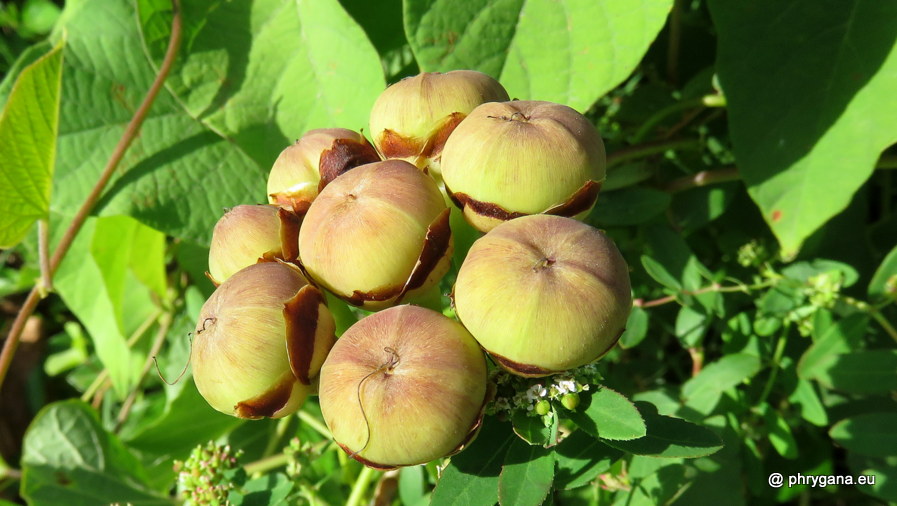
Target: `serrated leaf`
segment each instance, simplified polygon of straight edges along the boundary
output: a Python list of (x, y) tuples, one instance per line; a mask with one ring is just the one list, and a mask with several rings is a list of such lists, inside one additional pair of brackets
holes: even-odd
[(450, 505), (467, 506), (493, 506), (498, 500), (498, 489), (501, 467), (510, 444), (518, 439), (512, 432), (508, 424), (500, 423), (491, 418), (487, 418), (479, 434), (473, 444), (457, 455), (453, 456), (448, 467), (446, 467), (434, 490), (431, 503), (432, 506), (446, 506)]
[(727, 390), (740, 384), (757, 373), (760, 369), (761, 365), (759, 358), (753, 355), (745, 354), (734, 354), (724, 356), (719, 360), (705, 366), (698, 375), (688, 380), (682, 387), (682, 394), (686, 405), (704, 414), (708, 414), (714, 409), (723, 393)]
[(659, 415), (653, 405), (643, 402), (636, 402), (638, 407), (645, 421), (647, 435), (641, 438), (627, 441), (603, 440), (605, 444), (623, 451), (639, 455), (669, 458), (695, 458), (713, 454), (722, 448), (722, 442), (716, 434), (705, 428), (677, 418)]
[(635, 3), (625, 0), (611, 0), (598, 3), (540, 0), (478, 0), (459, 2), (440, 0), (404, 0), (405, 33), (422, 71), (445, 71), (457, 69), (476, 69), (496, 77), (504, 84), (512, 98), (546, 100), (562, 103), (581, 111), (588, 109), (596, 100), (627, 77), (639, 62), (664, 24), (672, 5), (671, 0), (641, 0)]
[(514, 433), (529, 444), (535, 445), (552, 446), (554, 442), (553, 437), (556, 439), (558, 420), (557, 413), (553, 410), (550, 412), (551, 422), (547, 427), (543, 421), (543, 417), (539, 416), (527, 416), (527, 414), (522, 412), (518, 412), (513, 415), (511, 419)]
[(541, 446), (530, 445), (520, 440), (515, 440), (511, 444), (505, 457), (499, 480), (499, 504), (504, 505), (539, 506), (544, 501), (552, 487), (555, 463), (554, 452)]
[(558, 466), (555, 481), (557, 488), (571, 489), (586, 485), (594, 479), (601, 473), (609, 469), (614, 462), (623, 456), (623, 452), (605, 445), (584, 431), (580, 430), (570, 435), (555, 448), (555, 458)]
[(248, 481), (242, 486), (228, 494), (227, 504), (234, 506), (254, 506), (284, 504), (287, 497), (293, 488), (293, 482), (285, 475), (281, 473), (270, 473)]
[(576, 411), (570, 412), (569, 417), (581, 428), (590, 434), (603, 439), (624, 440), (630, 440), (642, 437), (646, 434), (645, 423), (634, 404), (621, 394), (602, 385), (598, 390), (587, 396), (581, 393), (582, 401)]
[(897, 19), (897, 4), (886, 2), (797, 0), (786, 7), (774, 0), (745, 3), (714, 0), (708, 4), (719, 36), (717, 70), (727, 100), (730, 130), (739, 169), (751, 195), (778, 239), (785, 257), (794, 257), (805, 239), (833, 216), (846, 208), (854, 193), (870, 175), (882, 150), (897, 141), (897, 96), (892, 92), (897, 86), (897, 47), (893, 43), (893, 27)]
[(23, 472), (21, 494), (31, 504), (53, 506), (63, 503), (72, 506), (121, 503), (148, 505), (171, 505), (174, 501), (158, 495), (146, 485), (146, 477), (140, 464), (117, 439), (102, 428), (95, 412), (87, 405), (79, 401), (70, 400), (51, 404), (43, 408), (31, 424), (25, 437), (22, 461)]
[(0, 248), (12, 247), (22, 240), (36, 220), (47, 217), (50, 204), (50, 192), (54, 169), (58, 123), (63, 56), (62, 43), (23, 69), (12, 88), (9, 98), (0, 114), (0, 150), (2, 161), (0, 165)]
[(848, 418), (837, 423), (830, 429), (829, 434), (838, 444), (852, 451), (871, 457), (892, 457), (897, 455), (897, 433), (894, 429), (897, 425), (897, 413), (867, 413)]

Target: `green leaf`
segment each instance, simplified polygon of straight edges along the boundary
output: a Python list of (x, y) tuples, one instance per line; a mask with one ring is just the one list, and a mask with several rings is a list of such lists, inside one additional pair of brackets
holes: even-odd
[(640, 258), (643, 266), (650, 277), (662, 285), (666, 287), (677, 291), (682, 289), (681, 283), (672, 275), (668, 271), (665, 266), (650, 256), (642, 255)]
[(0, 248), (12, 247), (23, 239), (35, 221), (46, 217), (49, 209), (51, 184), (53, 176), (58, 124), (63, 55), (63, 47), (60, 43), (48, 53), (28, 66), (19, 74), (0, 117), (0, 151), (3, 155), (3, 162), (0, 166)]
[(434, 490), (431, 505), (436, 506), (456, 505), (485, 506), (493, 506), (498, 500), (499, 473), (510, 443), (519, 440), (511, 431), (507, 424), (500, 423), (491, 418), (487, 418), (474, 443), (460, 453), (452, 457), (449, 465), (445, 469)]
[(682, 394), (686, 405), (704, 414), (709, 414), (716, 406), (720, 398), (725, 391), (740, 384), (744, 381), (752, 377), (761, 369), (760, 359), (754, 355), (742, 354), (727, 355), (703, 368), (699, 374), (685, 382), (682, 389)]
[(694, 309), (690, 306), (682, 306), (678, 312), (675, 324), (675, 333), (684, 347), (694, 347), (700, 344), (707, 329), (708, 323), (706, 315), (701, 312)]
[(672, 6), (671, 0), (610, 0), (598, 3), (540, 0), (475, 0), (458, 3), (441, 0), (404, 0), (405, 33), (422, 71), (445, 71), (457, 69), (476, 69), (498, 78), (504, 84), (512, 98), (547, 100), (565, 104), (581, 111), (588, 109), (598, 98), (629, 76), (661, 29)]
[(716, 434), (705, 428), (677, 418), (659, 415), (653, 405), (643, 402), (636, 402), (639, 410), (644, 418), (647, 429), (647, 436), (637, 439), (628, 441), (602, 440), (605, 444), (623, 451), (634, 454), (668, 458), (695, 458), (713, 454), (722, 448), (722, 442)]
[(822, 374), (835, 360), (836, 355), (850, 351), (856, 348), (867, 329), (868, 317), (862, 314), (853, 314), (826, 328), (820, 333), (814, 330), (814, 343), (804, 352), (798, 363), (797, 370), (799, 377), (806, 379), (812, 379)]
[(759, 409), (766, 422), (767, 434), (769, 440), (776, 452), (784, 458), (789, 459), (796, 459), (798, 456), (798, 447), (787, 422), (780, 413), (771, 407), (768, 403), (764, 403)]
[(812, 383), (803, 379), (798, 379), (795, 390), (789, 397), (789, 401), (796, 403), (800, 406), (801, 415), (804, 419), (817, 426), (824, 426), (828, 425), (828, 415)]
[[(265, 202), (265, 177), (279, 151), (308, 129), (327, 126), (359, 129), (366, 124), (370, 106), (385, 85), (379, 59), (362, 30), (334, 0), (296, 3), (290, 0), (261, 0), (254, 2), (194, 2), (184, 6), (185, 37), (178, 62), (96, 210), (103, 215), (126, 214), (168, 234), (207, 245), (213, 226), (227, 206)], [(56, 177), (53, 182), (54, 210), (72, 216), (96, 180), (126, 125), (152, 82), (168, 39), (171, 2), (141, 1), (138, 13), (131, 2), (86, 1), (67, 4), (54, 37), (66, 31), (70, 47), (65, 61)]]
[(594, 479), (601, 473), (607, 471), (613, 463), (623, 456), (622, 452), (601, 443), (584, 431), (580, 430), (565, 438), (555, 449), (555, 458), (558, 466), (555, 481), (557, 488), (570, 489), (586, 485)]
[(619, 341), (622, 348), (632, 348), (638, 345), (646, 337), (648, 328), (648, 312), (639, 307), (633, 307), (628, 318), (625, 330), (621, 336)]
[(892, 457), (897, 455), (897, 433), (894, 429), (897, 425), (897, 413), (868, 413), (848, 418), (837, 423), (830, 429), (829, 434), (838, 444), (852, 451), (871, 457)]
[(810, 261), (795, 262), (782, 269), (782, 274), (787, 277), (803, 282), (807, 282), (812, 277), (824, 273), (834, 271), (842, 273), (843, 277), (842, 283), (844, 287), (848, 287), (852, 285), (859, 279), (859, 275), (856, 269), (849, 265), (842, 262), (818, 258)]
[(272, 473), (250, 480), (237, 490), (232, 490), (228, 496), (228, 504), (235, 506), (263, 506), (283, 504), (293, 487), (293, 482), (285, 475), (281, 473)]
[(140, 465), (115, 436), (106, 432), (102, 427), (95, 412), (83, 402), (70, 400), (48, 405), (40, 411), (30, 426), (25, 436), (22, 462), (23, 472), (21, 494), (30, 504), (49, 506), (63, 504), (74, 506), (119, 503), (129, 503), (145, 505), (172, 505), (172, 501), (153, 492), (146, 484), (146, 477)]
[(551, 422), (547, 427), (543, 421), (543, 417), (539, 416), (527, 416), (527, 413), (517, 412), (511, 417), (514, 433), (529, 444), (535, 445), (552, 446), (554, 442), (552, 436), (554, 435), (556, 439), (558, 419), (556, 411), (552, 410), (550, 414)]
[(595, 208), (589, 217), (589, 222), (598, 227), (627, 226), (636, 225), (647, 222), (663, 213), (670, 204), (671, 198), (668, 193), (650, 188), (634, 187), (615, 191), (602, 193)]
[(530, 445), (520, 440), (515, 440), (510, 446), (505, 457), (499, 480), (499, 503), (505, 505), (538, 506), (542, 504), (553, 485), (555, 460), (553, 451), (537, 445)]
[(67, 307), (78, 317), (92, 339), (98, 356), (108, 371), (115, 391), (121, 396), (126, 394), (135, 380), (146, 357), (140, 350), (132, 350), (127, 346), (128, 337), (145, 321), (153, 316), (159, 309), (148, 288), (139, 282), (129, 267), (134, 259), (142, 258), (143, 251), (135, 251), (129, 239), (146, 227), (129, 217), (88, 218), (56, 273), (54, 284)]
[(804, 240), (830, 218), (846, 208), (853, 195), (871, 173), (882, 150), (897, 140), (897, 57), (893, 28), (897, 18), (897, 4), (888, 2), (796, 0), (785, 8), (776, 0), (745, 3), (713, 0), (709, 6), (719, 38), (716, 69), (727, 100), (730, 130), (739, 169), (753, 198), (781, 244), (785, 258), (795, 256)]
[(398, 488), (399, 498), (402, 505), (417, 506), (424, 506), (427, 502), (424, 492), (425, 488), (424, 468), (421, 466), (413, 466), (411, 467), (405, 467), (400, 470)]
[(868, 291), (870, 298), (879, 300), (896, 296), (887, 294), (886, 290), (886, 286), (889, 279), (897, 275), (897, 246), (895, 246), (888, 254), (879, 266), (875, 272), (872, 279), (869, 284)]
[(570, 413), (569, 417), (581, 428), (592, 435), (603, 439), (622, 440), (630, 440), (643, 437), (646, 433), (645, 422), (633, 403), (621, 394), (605, 386), (600, 386), (598, 390), (587, 396), (581, 393), (582, 401), (576, 411)]
[(837, 355), (833, 356), (825, 369), (819, 371), (812, 377), (828, 388), (862, 394), (886, 393), (897, 389), (897, 350), (871, 350)]
[(701, 187), (678, 193), (674, 197), (671, 208), (676, 225), (686, 235), (703, 227), (723, 214), (734, 199), (739, 183), (727, 183), (711, 187)]

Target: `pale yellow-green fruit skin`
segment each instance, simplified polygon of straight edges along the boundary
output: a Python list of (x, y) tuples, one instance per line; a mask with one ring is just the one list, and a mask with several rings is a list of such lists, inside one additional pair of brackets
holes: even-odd
[(420, 464), (451, 454), (468, 441), (480, 420), (487, 390), (487, 372), (484, 355), (475, 341), (461, 325), (437, 312), (416, 306), (404, 305), (388, 309), (365, 318), (354, 325), (339, 339), (322, 367), (319, 394), (323, 417), (335, 440), (353, 457), (371, 467), (386, 468)]
[(370, 126), (374, 144), (385, 157), (405, 160), (438, 176), (440, 152), (445, 141), (458, 123), (477, 106), (486, 102), (508, 100), (508, 94), (496, 80), (484, 73), (468, 70), (458, 70), (445, 73), (424, 73), (404, 79), (388, 87), (376, 100), (370, 115)]
[(544, 215), (533, 215), (514, 219), (501, 224), (474, 243), (460, 268), (454, 289), (454, 301), (457, 316), (485, 350), (510, 372), (526, 376), (541, 376), (582, 366), (599, 358), (615, 344), (623, 330), (631, 308), (630, 280), (627, 265), (613, 242), (597, 229), (569, 218)]
[(214, 227), (209, 256), (209, 275), (216, 284), (221, 284), (231, 276), (243, 268), (256, 263), (266, 255), (270, 257), (282, 256), (281, 231), (281, 223), (278, 207), (269, 205), (240, 205), (231, 209), (221, 217)]
[[(397, 303), (400, 289), (406, 284), (422, 253), (429, 226), (448, 209), (435, 182), (408, 163), (400, 160), (389, 160), (357, 167), (336, 179), (324, 189), (309, 209), (299, 233), (299, 255), (306, 272), (318, 283), (345, 300), (368, 309), (380, 309)], [(451, 253), (451, 241), (449, 236), (448, 246), (425, 282), (418, 291), (425, 290), (438, 282), (448, 269)], [(395, 295), (377, 301), (358, 298), (357, 293), (382, 293)]]
[[(297, 268), (279, 263), (271, 262), (252, 265), (234, 274), (218, 288), (203, 306), (194, 334), (191, 355), (194, 381), (200, 393), (213, 408), (223, 413), (244, 418), (281, 417), (296, 412), (312, 390), (311, 381), (319, 372), (327, 353), (334, 342), (334, 321), (317, 289), (309, 285)], [(303, 353), (311, 352), (311, 357), (298, 355), (292, 358), (307, 361), (308, 384), (296, 376), (290, 360), (288, 334), (291, 327), (315, 341), (297, 349)], [(285, 310), (289, 304), (301, 304), (304, 296), (310, 296), (303, 309)], [(314, 325), (303, 329), (299, 325)]]
[(310, 130), (295, 143), (283, 150), (275, 161), (268, 176), (267, 189), (269, 203), (302, 213), (318, 194), (322, 177), (329, 176), (321, 173), (322, 165), (326, 165), (327, 152), (339, 151), (338, 145), (344, 146), (343, 152), (335, 156), (344, 160), (334, 160), (333, 163), (343, 165), (347, 162), (346, 157), (354, 157), (363, 163), (370, 163), (380, 159), (364, 137), (356, 131), (340, 128)]
[[(487, 103), (475, 108), (450, 136), (442, 153), (441, 170), (446, 189), (457, 194), (463, 194), (482, 203), (498, 206), (505, 211), (522, 215), (543, 213), (566, 202), (590, 181), (599, 186), (605, 179), (606, 156), (603, 142), (596, 128), (583, 116), (567, 106), (544, 101), (513, 101), (498, 103)], [(478, 213), (469, 205), (463, 208), (466, 220), (477, 229), (486, 232), (508, 218), (496, 217), (495, 213)], [(580, 219), (588, 213), (589, 204), (586, 208), (573, 216)]]

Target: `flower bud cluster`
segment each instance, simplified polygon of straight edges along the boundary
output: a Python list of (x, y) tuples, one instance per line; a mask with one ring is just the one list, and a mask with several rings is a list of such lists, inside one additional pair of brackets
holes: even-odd
[(173, 466), (176, 473), (179, 493), (184, 497), (186, 506), (201, 505), (226, 505), (229, 492), (234, 488), (232, 480), (233, 471), (238, 468), (237, 463), (242, 454), (242, 450), (233, 452), (229, 445), (220, 446), (211, 441), (193, 449), (186, 461), (175, 461)]
[(487, 414), (511, 417), (521, 413), (530, 416), (544, 416), (552, 404), (560, 405), (569, 410), (575, 410), (578, 405), (578, 397), (581, 392), (589, 392), (594, 385), (598, 385), (602, 378), (595, 363), (591, 363), (564, 373), (542, 378), (526, 378), (508, 373), (502, 370), (495, 370), (491, 376), (491, 380), (497, 387), (497, 393), (486, 409)]

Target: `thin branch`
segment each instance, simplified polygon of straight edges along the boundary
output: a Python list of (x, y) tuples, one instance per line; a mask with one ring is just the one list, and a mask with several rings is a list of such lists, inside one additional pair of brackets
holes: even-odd
[(740, 176), (737, 168), (733, 167), (702, 171), (691, 175), (682, 177), (671, 181), (664, 186), (663, 190), (670, 193), (676, 193), (693, 188), (732, 181), (739, 180)]
[(611, 154), (607, 158), (607, 167), (609, 168), (627, 161), (642, 158), (672, 150), (681, 149), (689, 149), (699, 147), (702, 143), (697, 139), (673, 139), (675, 140), (652, 141), (620, 149)]
[(39, 260), (41, 276), (39, 284), (37, 285), (40, 291), (41, 298), (45, 298), (53, 289), (52, 282), (49, 255), (49, 227), (48, 218), (42, 218), (38, 220), (38, 244)]
[[(51, 258), (49, 272), (51, 277), (55, 273), (79, 232), (128, 149), (138, 134), (141, 126), (164, 83), (173, 65), (180, 46), (181, 36), (181, 23), (180, 0), (172, 0), (173, 10), (172, 28), (168, 48), (157, 75), (140, 106), (127, 126), (100, 177), (69, 226)], [(13, 323), (0, 355), (0, 387), (2, 385), (18, 345), (27, 319), (34, 311), (40, 299), (40, 286), (36, 285), (31, 291)]]
[(153, 359), (159, 352), (164, 343), (173, 322), (173, 318), (169, 314), (165, 314), (161, 319), (160, 326), (153, 344), (142, 369), (130, 394), (123, 404), (118, 416), (115, 429), (117, 433), (126, 420), (129, 413), (141, 389), (140, 387), (143, 380), (152, 368), (153, 363)]
[(675, 294), (666, 296), (653, 300), (646, 301), (640, 298), (633, 300), (633, 306), (641, 308), (647, 308), (660, 306), (677, 301), (679, 295), (685, 295), (694, 296), (709, 293), (724, 293), (739, 292), (749, 294), (751, 291), (770, 287), (778, 281), (776, 280), (770, 280), (752, 285), (743, 285), (723, 286), (717, 283), (694, 290), (683, 290)]

